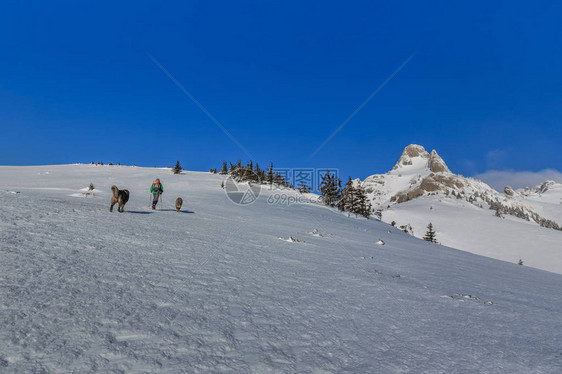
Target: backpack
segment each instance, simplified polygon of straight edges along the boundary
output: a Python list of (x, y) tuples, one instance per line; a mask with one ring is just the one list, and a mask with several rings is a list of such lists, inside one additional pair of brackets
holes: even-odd
[(154, 181), (153, 184), (153, 192), (160, 192), (160, 183), (158, 181)]

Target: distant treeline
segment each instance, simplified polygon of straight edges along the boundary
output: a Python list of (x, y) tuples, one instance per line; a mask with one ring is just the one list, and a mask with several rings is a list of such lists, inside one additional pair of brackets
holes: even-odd
[[(340, 178), (328, 171), (322, 177), (319, 189), (323, 202), (329, 206), (336, 207), (342, 211), (346, 211), (367, 217), (371, 215), (371, 205), (368, 200), (365, 190), (360, 183), (355, 185), (350, 176), (348, 181), (342, 189)], [(235, 163), (223, 161), (222, 166), (218, 172), (219, 175), (230, 175), (235, 181), (279, 186), (284, 188), (295, 189), (295, 187), (290, 183), (279, 173), (275, 171), (272, 163), (265, 169), (261, 169), (258, 163), (254, 164), (251, 160), (244, 165), (240, 159)], [(297, 190), (302, 193), (307, 193), (311, 192), (311, 187), (302, 183)], [(217, 169), (211, 169), (210, 173), (217, 173)]]

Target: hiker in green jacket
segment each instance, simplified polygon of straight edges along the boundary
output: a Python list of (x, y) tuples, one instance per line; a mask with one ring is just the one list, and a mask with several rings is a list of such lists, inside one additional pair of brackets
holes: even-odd
[(164, 193), (163, 192), (163, 186), (159, 179), (157, 178), (153, 183), (151, 186), (150, 191), (153, 195), (152, 211), (153, 210), (155, 210), (157, 204), (159, 199), (160, 194)]

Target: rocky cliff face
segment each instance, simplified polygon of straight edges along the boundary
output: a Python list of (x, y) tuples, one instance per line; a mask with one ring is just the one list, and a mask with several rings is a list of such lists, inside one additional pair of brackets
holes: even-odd
[(447, 166), (444, 161), (438, 154), (435, 150), (432, 150), (431, 155), (430, 153), (427, 165), (428, 169), (435, 173), (451, 173), (450, 169)]
[(406, 147), (403, 152), (398, 161), (394, 166), (392, 170), (397, 170), (403, 168), (418, 168), (422, 167), (436, 173), (452, 173), (444, 161), (434, 149), (429, 154), (422, 145), (413, 144)]
[(397, 163), (395, 165), (392, 170), (395, 170), (404, 167), (411, 166), (414, 164), (413, 160), (416, 159), (429, 160), (430, 154), (426, 151), (424, 147), (416, 144), (411, 144), (405, 148)]

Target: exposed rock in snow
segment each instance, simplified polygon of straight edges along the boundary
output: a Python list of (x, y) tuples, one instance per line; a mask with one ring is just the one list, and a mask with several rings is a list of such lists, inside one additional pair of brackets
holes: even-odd
[(315, 229), (308, 233), (314, 236), (321, 237), (325, 236), (319, 231), (319, 230), (315, 228)]
[(508, 196), (512, 197), (515, 196), (515, 192), (510, 186), (506, 186), (504, 189), (504, 193)]
[(427, 166), (431, 171), (436, 173), (440, 172), (447, 173), (451, 173), (450, 169), (447, 166), (444, 161), (438, 154), (435, 150), (432, 150), (428, 160)]
[(548, 180), (541, 184), (538, 188), (538, 193), (544, 193), (548, 191), (550, 189), (557, 186), (560, 187), (562, 187), (562, 185), (552, 180)]
[(284, 241), (292, 243), (297, 243), (301, 241), (297, 239), (292, 236), (289, 236), (289, 238), (285, 238), (281, 237), (279, 239)]
[(413, 165), (413, 159), (418, 158), (424, 159), (425, 160), (429, 160), (430, 156), (423, 146), (412, 144), (405, 148), (401, 156), (398, 161), (393, 168), (393, 170), (406, 166), (410, 166)]
[(444, 161), (435, 150), (431, 150), (431, 154), (427, 152), (423, 146), (414, 144), (411, 144), (405, 148), (401, 156), (395, 165), (392, 170), (396, 170), (400, 168), (409, 167), (421, 167), (433, 172), (437, 172), (452, 173)]
[(519, 193), (524, 196), (532, 196), (532, 195), (536, 196), (548, 194), (562, 194), (562, 184), (552, 180), (548, 180), (531, 188), (527, 187), (518, 190)]
[(464, 185), (460, 178), (454, 175), (451, 176), (433, 173), (422, 179), (420, 183), (413, 188), (403, 191), (398, 192), (398, 193), (390, 198), (391, 202), (399, 203), (414, 199), (429, 193), (433, 193), (442, 192), (448, 195), (451, 190), (458, 190), (463, 189)]

